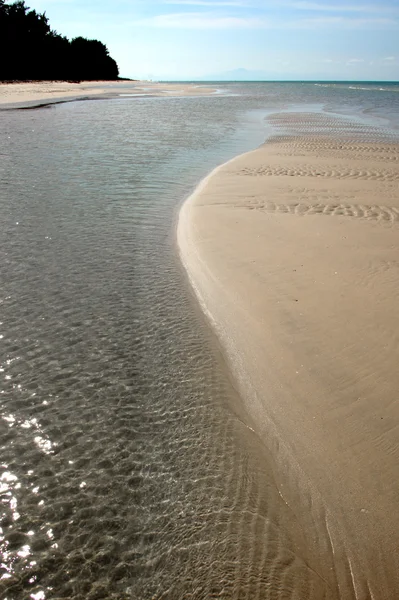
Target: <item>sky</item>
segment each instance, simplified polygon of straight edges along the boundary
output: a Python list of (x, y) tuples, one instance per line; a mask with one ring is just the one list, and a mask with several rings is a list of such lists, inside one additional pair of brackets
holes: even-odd
[(98, 39), (105, 43), (118, 64), (121, 76), (141, 79), (174, 80), (237, 78), (283, 80), (399, 80), (399, 0), (375, 0), (369, 3), (358, 0), (162, 0), (25, 0), (28, 6), (48, 15), (51, 27), (69, 38), (80, 36)]

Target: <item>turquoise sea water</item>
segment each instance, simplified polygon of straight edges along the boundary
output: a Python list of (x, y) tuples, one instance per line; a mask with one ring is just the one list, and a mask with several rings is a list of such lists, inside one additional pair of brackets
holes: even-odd
[(239, 153), (255, 148), (276, 131), (266, 117), (280, 111), (316, 112), (344, 119), (353, 135), (365, 140), (394, 139), (399, 131), (399, 84), (321, 83), (222, 83), (214, 84), (222, 92), (212, 97), (166, 98), (122, 98), (68, 103), (38, 110), (0, 110), (0, 291), (2, 356), (0, 365), (1, 531), (0, 597), (10, 600), (74, 598), (156, 599), (261, 598), (323, 598), (323, 584), (308, 568), (303, 553), (292, 556), (290, 534), (279, 526), (286, 521), (285, 508), (276, 497), (268, 458), (243, 423), (238, 399), (217, 346), (192, 297), (176, 253), (175, 228), (179, 205), (210, 169)]

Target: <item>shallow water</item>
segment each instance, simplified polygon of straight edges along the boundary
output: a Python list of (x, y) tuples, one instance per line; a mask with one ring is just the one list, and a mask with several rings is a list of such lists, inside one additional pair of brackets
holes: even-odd
[(275, 489), (272, 471), (262, 445), (242, 420), (240, 404), (213, 339), (193, 299), (176, 254), (174, 229), (178, 207), (199, 179), (214, 166), (261, 143), (272, 130), (263, 117), (280, 109), (341, 111), (368, 124), (368, 135), (382, 135), (381, 123), (393, 130), (398, 125), (397, 94), (379, 101), (359, 90), (327, 90), (310, 84), (228, 84), (229, 94), (211, 98), (131, 98), (66, 104), (36, 111), (0, 111), (0, 242), (1, 370), (0, 421), (2, 525), (2, 565), (0, 594), (6, 599), (105, 598), (238, 598), (327, 598), (323, 582), (307, 567), (308, 549), (298, 547), (299, 535)]

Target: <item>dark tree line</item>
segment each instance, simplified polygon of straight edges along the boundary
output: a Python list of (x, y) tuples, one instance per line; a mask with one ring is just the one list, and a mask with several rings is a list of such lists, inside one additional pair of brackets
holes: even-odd
[(0, 80), (71, 80), (75, 81), (84, 80), (116, 80), (119, 73), (117, 63), (109, 55), (108, 49), (102, 42), (79, 37), (69, 40), (51, 29), (45, 13), (40, 14), (26, 6), (24, 1), (19, 1), (7, 5), (4, 0), (0, 0)]

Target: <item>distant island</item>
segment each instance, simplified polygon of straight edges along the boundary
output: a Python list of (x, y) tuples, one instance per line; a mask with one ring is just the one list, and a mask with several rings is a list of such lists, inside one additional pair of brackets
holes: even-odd
[(97, 40), (87, 39), (83, 37), (77, 37), (71, 40), (51, 29), (46, 14), (41, 14), (27, 7), (24, 1), (17, 1), (11, 4), (6, 4), (4, 0), (0, 0), (0, 54), (2, 58), (0, 62), (0, 81), (55, 80), (77, 81), (88, 80), (117, 80), (119, 73), (118, 65), (110, 55), (106, 45)]

